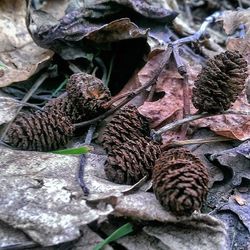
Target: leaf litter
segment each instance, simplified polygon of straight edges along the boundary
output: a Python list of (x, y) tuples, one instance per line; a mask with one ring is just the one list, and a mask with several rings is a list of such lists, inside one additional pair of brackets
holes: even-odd
[[(3, 169), (1, 195), (0, 231), (3, 239), (1, 247), (17, 244), (40, 244), (45, 247), (72, 241), (72, 250), (81, 247), (92, 249), (101, 238), (86, 226), (93, 222), (110, 223), (110, 215), (120, 218), (127, 218), (142, 222), (142, 229), (127, 237), (129, 241), (125, 238), (117, 241), (123, 246), (133, 250), (138, 243), (141, 249), (150, 243), (151, 249), (191, 249), (227, 249), (239, 246), (246, 247), (249, 236), (249, 198), (248, 191), (249, 146), (247, 142), (241, 144), (234, 142), (216, 142), (209, 147), (205, 144), (193, 149), (195, 153), (200, 156), (210, 172), (210, 193), (202, 211), (211, 214), (195, 213), (190, 217), (177, 218), (160, 206), (153, 193), (144, 191), (140, 184), (135, 186), (116, 184), (109, 181), (106, 176), (103, 167), (107, 156), (100, 152), (88, 153), (84, 179), (91, 192), (88, 197), (84, 197), (75, 177), (80, 160), (74, 156), (64, 156), (47, 153), (16, 151), (1, 146), (1, 168)], [(30, 11), (30, 17), (36, 30), (29, 28), (35, 42), (42, 47), (49, 48), (67, 61), (71, 60), (78, 67), (85, 71), (92, 72), (97, 65), (92, 59), (100, 56), (105, 65), (102, 69), (102, 74), (97, 70), (98, 77), (104, 76), (109, 66), (112, 72), (118, 69), (116, 60), (113, 66), (108, 65), (112, 52), (112, 46), (120, 43), (120, 49), (123, 45), (122, 41), (132, 40), (127, 50), (132, 54), (140, 47), (144, 48), (135, 62), (143, 62), (149, 48), (146, 41), (150, 35), (147, 29), (142, 29), (124, 16), (115, 19), (114, 14), (123, 13), (124, 6), (142, 16), (157, 21), (174, 22), (175, 32), (186, 35), (187, 30), (191, 31), (193, 27), (184, 25), (182, 4), (180, 10), (182, 16), (175, 17), (177, 3), (158, 1), (153, 4), (140, 1), (116, 1), (86, 2), (86, 6), (82, 6), (80, 1), (72, 1), (68, 8), (64, 17), (53, 11), (49, 14), (38, 10)], [(152, 101), (145, 101), (148, 88), (141, 100), (144, 104), (139, 108), (140, 112), (150, 118), (152, 127), (156, 128), (182, 118), (183, 101), (182, 96), (183, 78), (177, 71), (175, 66), (171, 61), (158, 78)], [(192, 122), (191, 129), (197, 132), (197, 126), (205, 127), (218, 134), (238, 140), (249, 140), (249, 116), (221, 115)], [(128, 72), (124, 88), (120, 94), (144, 85), (158, 67), (161, 54), (155, 47), (144, 67), (135, 63)], [(244, 22), (248, 31), (247, 10), (230, 12), (230, 19), (224, 11), (224, 29), (233, 31), (240, 22)], [(202, 66), (190, 60), (202, 58), (202, 55), (188, 57), (186, 49), (183, 56), (188, 72), (191, 87)], [(233, 49), (240, 45), (240, 50), (249, 62), (247, 38), (230, 38), (227, 42), (227, 47)], [(4, 108), (0, 110), (0, 115), (6, 119), (1, 120), (2, 124), (12, 120), (8, 110), (15, 110), (16, 101), (9, 99), (2, 99), (1, 104)], [(249, 112), (246, 96), (242, 94), (232, 108)], [(179, 139), (180, 129), (164, 133), (163, 143)], [(41, 69), (36, 65), (26, 78), (13, 77), (9, 82), (2, 85), (23, 81)], [(78, 62), (75, 58), (87, 60), (88, 68)], [(140, 244), (136, 240), (149, 238)], [(53, 53), (45, 49), (51, 55), (45, 59), (51, 59)], [(126, 84), (131, 76), (130, 88)], [(163, 44), (162, 40), (152, 46)], [(39, 52), (40, 48), (36, 46), (35, 52)], [(80, 239), (78, 243), (73, 243), (76, 239)], [(111, 78), (112, 83), (118, 78)], [(83, 9), (75, 9), (76, 5)], [(192, 114), (196, 111), (192, 106)], [(198, 129), (198, 139), (201, 135)], [(141, 41), (133, 48), (137, 41)], [(103, 22), (106, 17), (109, 21)], [(110, 51), (107, 57), (106, 50)], [(244, 14), (239, 17), (240, 12)], [(233, 19), (234, 23), (229, 22)]]

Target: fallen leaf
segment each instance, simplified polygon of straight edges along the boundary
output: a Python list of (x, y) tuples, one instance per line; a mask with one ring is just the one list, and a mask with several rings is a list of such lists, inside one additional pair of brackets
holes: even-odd
[[(165, 94), (161, 99), (151, 102), (145, 102), (139, 109), (140, 113), (151, 119), (152, 123), (152, 127), (156, 127), (159, 128), (164, 125), (163, 122), (167, 124), (176, 120), (182, 118), (182, 109), (183, 105), (182, 94), (182, 78), (177, 71), (175, 67), (170, 64), (166, 70), (162, 71), (157, 81), (156, 92), (164, 92)], [(197, 127), (207, 127), (217, 134), (234, 139), (245, 140), (250, 138), (250, 117), (247, 115), (218, 115), (212, 117), (201, 119), (191, 123)], [(153, 71), (157, 66), (157, 61), (159, 60), (160, 54), (154, 55), (138, 74), (147, 79), (149, 78)], [(245, 93), (242, 93), (230, 109), (250, 112), (250, 104), (248, 104)], [(200, 70), (200, 65), (191, 64), (187, 61), (185, 61), (189, 78), (189, 85), (191, 89), (195, 80)], [(176, 139), (178, 136), (178, 132), (167, 131), (163, 136), (163, 143), (165, 143), (172, 139)], [(191, 113), (195, 113), (197, 110), (191, 105)]]
[(233, 186), (237, 186), (241, 184), (243, 178), (250, 180), (250, 167), (249, 169), (250, 164), (250, 160), (245, 157), (242, 155), (238, 154), (236, 155), (231, 153), (230, 150), (213, 154), (209, 157), (211, 161), (216, 163), (220, 165), (222, 169), (223, 168), (227, 168), (231, 169), (232, 174), (230, 174), (231, 178), (231, 182)]
[(83, 195), (75, 179), (75, 175), (79, 162), (78, 158), (71, 156), (64, 156), (46, 153), (15, 151), (1, 147), (0, 153), (1, 163), (1, 183), (0, 194), (1, 198), (0, 211), (0, 220), (11, 226), (24, 232), (34, 241), (44, 246), (53, 245), (68, 241), (74, 240), (80, 236), (80, 228), (111, 213), (113, 210), (110, 205), (105, 205), (94, 208), (88, 206), (86, 202), (82, 197)]
[(0, 248), (3, 248), (10, 245), (20, 245), (25, 244), (30, 241), (29, 240), (28, 238), (21, 230), (15, 229), (7, 224), (3, 222), (1, 222), (0, 225), (0, 240), (1, 238), (0, 244)]
[(227, 242), (227, 249), (237, 250), (240, 249), (248, 249), (250, 246), (250, 235), (248, 230), (242, 223), (236, 214), (229, 210), (224, 210), (226, 211), (216, 211), (216, 212), (212, 214), (217, 218), (224, 222), (226, 226), (229, 238)]
[(107, 43), (111, 43), (123, 40), (143, 38), (146, 40), (147, 35), (147, 31), (140, 30), (138, 27), (127, 18), (118, 19), (104, 25), (103, 24), (93, 23), (89, 22), (84, 16), (84, 11), (80, 9), (73, 10), (65, 15), (59, 20), (56, 19), (48, 13), (43, 11), (31, 9), (29, 13), (29, 21), (27, 27), (36, 43), (43, 48), (50, 48), (61, 56), (66, 60), (72, 60), (80, 57), (92, 60), (91, 54), (98, 51), (100, 49), (110, 48)]
[(204, 250), (208, 250), (212, 249), (221, 250), (226, 249), (226, 231), (224, 225), (214, 219), (208, 217), (202, 221), (198, 221), (193, 224), (188, 222), (187, 223), (171, 224), (155, 227), (157, 226), (147, 226), (142, 229), (148, 234), (160, 240), (163, 244), (165, 249), (177, 249), (190, 250), (188, 249), (197, 250), (201, 249)]
[(53, 55), (54, 52), (40, 48), (34, 43), (26, 28), (25, 21), (25, 11), (26, 7), (25, 1), (17, 0), (1, 1), (0, 10), (1, 14), (0, 21), (0, 27), (1, 33), (0, 42), (1, 46), (0, 53), (0, 63), (4, 65), (3, 69), (4, 73), (0, 78), (0, 87), (3, 87), (9, 85), (14, 82), (18, 82), (26, 80), (35, 73), (45, 66), (50, 59)]
[[(52, 246), (50, 247), (40, 247), (36, 242), (32, 241), (20, 230), (15, 229), (2, 222), (1, 221), (0, 228), (0, 236), (1, 240), (0, 245), (1, 249), (15, 249), (19, 248), (26, 249), (33, 248), (36, 250), (42, 250), (40, 249), (48, 250), (52, 250), (56, 248)], [(88, 226), (85, 226), (81, 228), (81, 237), (75, 241), (73, 242), (66, 242), (64, 246), (63, 243), (56, 246), (56, 247), (63, 249), (67, 248), (67, 243), (69, 248), (73, 250), (78, 250), (82, 249), (87, 250), (93, 250), (93, 249), (97, 243), (99, 243), (102, 239), (99, 235), (92, 231)], [(112, 250), (113, 248), (109, 246), (106, 246), (102, 249), (107, 250)]]
[[(183, 110), (183, 101), (182, 96), (183, 78), (178, 72), (174, 63), (170, 62), (167, 66), (167, 69), (163, 70), (157, 80), (156, 93), (164, 93), (163, 97), (156, 101), (146, 102), (138, 109), (140, 113), (147, 117), (152, 121), (151, 126), (155, 128), (159, 128), (165, 124), (172, 122), (178, 119), (182, 118)], [(147, 80), (151, 76), (154, 69), (158, 67), (158, 63), (161, 53), (153, 55), (143, 69), (138, 73), (140, 81), (142, 83)], [(177, 139), (179, 135), (178, 129), (163, 134), (163, 144), (173, 139)], [(198, 73), (199, 66), (192, 65), (193, 67), (188, 66), (189, 71), (190, 85)]]
[(0, 92), (0, 125), (4, 124), (10, 121), (15, 115), (18, 108), (19, 106), (20, 108), (20, 103), (18, 103), (18, 101), (12, 98), (11, 98), (4, 94)]
[(244, 24), (246, 28), (246, 35), (249, 36), (250, 34), (250, 10), (248, 9), (240, 9), (242, 10), (232, 11), (233, 10), (225, 11), (224, 10), (222, 18), (223, 22), (223, 26), (224, 28), (226, 33), (230, 35), (231, 34), (241, 25)]
[(236, 152), (244, 156), (250, 160), (250, 140), (247, 141), (241, 144), (237, 147), (235, 148)]
[(239, 146), (225, 150), (221, 151), (222, 150), (218, 151), (221, 152), (216, 154), (216, 155), (227, 154), (235, 157), (238, 154), (242, 155), (247, 158), (250, 159), (250, 141), (248, 140), (244, 142), (239, 145)]
[(84, 14), (85, 18), (97, 19), (99, 18), (121, 13), (125, 11), (125, 7), (130, 9), (130, 12), (132, 12), (131, 10), (142, 15), (143, 16), (154, 20), (158, 20), (162, 22), (171, 22), (178, 14), (177, 12), (173, 11), (165, 1), (159, 0), (152, 1), (132, 0), (105, 0), (97, 1), (85, 0), (83, 5), (76, 3), (70, 5), (70, 11), (80, 8)]
[[(238, 194), (237, 201), (236, 203), (235, 196), (231, 196), (227, 204), (220, 208), (220, 210), (229, 210), (233, 212), (238, 215), (239, 218), (242, 222), (248, 229), (248, 230), (250, 234), (250, 195), (247, 191), (247, 193), (241, 193), (240, 196)], [(242, 206), (242, 201), (244, 203)], [(239, 200), (240, 202), (241, 204), (239, 204)]]
[[(194, 123), (200, 127), (208, 127), (217, 134), (226, 137), (234, 139), (242, 140), (242, 141), (246, 140), (250, 138), (250, 116), (248, 115), (217, 115), (219, 116), (215, 116), (199, 120)], [(231, 108), (233, 110), (238, 110), (243, 111), (250, 112), (250, 104), (248, 104), (245, 94), (242, 94), (233, 105)]]
[(233, 198), (238, 204), (238, 205), (242, 206), (247, 205), (247, 201), (243, 198), (242, 197), (240, 194), (235, 194), (237, 195), (234, 195), (230, 198)]

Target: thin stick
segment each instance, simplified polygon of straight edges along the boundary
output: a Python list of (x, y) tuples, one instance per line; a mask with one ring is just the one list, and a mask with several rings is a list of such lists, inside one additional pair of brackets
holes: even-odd
[(104, 104), (103, 107), (106, 109), (110, 108), (113, 104), (119, 100), (128, 96), (130, 96), (128, 95), (132, 92), (126, 92), (124, 93), (123, 93), (119, 95), (114, 96), (111, 100)]
[(154, 130), (152, 130), (152, 138), (157, 138), (162, 134), (179, 126), (186, 123), (200, 119), (210, 117), (221, 115), (231, 114), (236, 115), (245, 115), (249, 116), (250, 115), (250, 111), (241, 111), (233, 110), (229, 110), (217, 114), (213, 114), (205, 113), (200, 114), (192, 115), (183, 119), (175, 121), (175, 122), (168, 124), (165, 126), (156, 131)]
[(93, 124), (99, 121), (104, 119), (122, 107), (139, 94), (150, 86), (155, 83), (158, 77), (168, 61), (172, 53), (172, 46), (170, 45), (163, 53), (162, 51), (162, 56), (159, 66), (155, 72), (154, 76), (149, 80), (144, 85), (132, 92), (128, 94), (128, 96), (121, 102), (115, 107), (104, 113), (104, 114), (97, 117), (91, 120), (75, 124), (74, 123), (75, 128), (79, 128)]
[(147, 102), (151, 102), (153, 98), (156, 88), (156, 83), (152, 85), (150, 91), (146, 100)]
[(170, 147), (181, 146), (194, 144), (198, 144), (211, 143), (216, 142), (231, 141), (235, 139), (223, 137), (221, 136), (217, 136), (219, 137), (202, 138), (198, 139), (183, 140), (177, 141), (173, 141), (169, 143), (162, 146), (161, 149), (163, 150)]
[[(10, 98), (2, 97), (0, 97), (0, 100), (4, 100), (3, 101), (5, 100), (17, 103), (19, 105), (24, 107), (27, 106), (25, 107), (30, 107), (35, 109), (40, 110), (42, 111), (43, 109), (38, 106), (34, 104), (28, 103), (14, 99)], [(10, 100), (7, 99), (12, 99)], [(3, 108), (2, 110), (4, 110)]]
[(173, 42), (173, 46), (179, 45), (177, 46), (179, 46), (189, 42), (194, 42), (198, 41), (205, 32), (205, 31), (210, 24), (215, 22), (218, 18), (219, 17), (220, 17), (222, 13), (220, 12), (214, 12), (210, 17), (209, 15), (201, 25), (199, 30), (192, 35), (189, 36), (184, 38), (179, 39)]
[[(182, 93), (183, 101), (183, 118), (184, 118), (190, 115), (190, 102), (189, 93), (188, 76), (186, 67), (179, 53), (179, 48), (176, 44), (173, 49), (173, 53), (177, 68), (179, 73), (183, 78), (183, 95)], [(180, 138), (183, 139), (186, 137), (186, 134), (189, 126), (188, 123), (187, 124), (183, 124), (181, 130), (181, 134)]]
[[(84, 195), (88, 196), (89, 194), (89, 190), (84, 181), (84, 177), (86, 161), (86, 154), (83, 154), (82, 156), (81, 154), (79, 167), (78, 174), (78, 182), (80, 186), (83, 191)], [(96, 128), (97, 127), (92, 125), (89, 129), (86, 136), (85, 140), (84, 145), (89, 145), (91, 142)]]
[[(29, 99), (40, 86), (45, 80), (49, 75), (49, 73), (45, 72), (47, 73), (42, 74), (36, 81), (35, 83), (29, 91), (24, 97), (21, 102), (24, 103), (26, 103)], [(3, 141), (7, 133), (13, 122), (16, 118), (19, 113), (23, 107), (23, 105), (19, 105), (21, 106), (17, 109), (17, 111), (15, 115), (4, 129), (0, 140)]]

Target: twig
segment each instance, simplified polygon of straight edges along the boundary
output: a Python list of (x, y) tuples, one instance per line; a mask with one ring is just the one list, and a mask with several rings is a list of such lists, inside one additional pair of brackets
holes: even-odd
[(119, 95), (115, 95), (117, 96), (112, 97), (112, 99), (104, 104), (103, 107), (103, 108), (107, 109), (111, 107), (114, 103), (121, 99), (126, 98), (124, 97), (130, 96), (128, 95), (132, 92), (126, 92)]
[(39, 248), (41, 249), (39, 244), (31, 241), (28, 241), (20, 244), (19, 243), (15, 244), (5, 245), (5, 246), (0, 248), (2, 250), (22, 250), (26, 249)]
[(11, 98), (1, 97), (0, 96), (0, 100), (4, 100), (2, 101), (6, 100), (17, 103), (19, 105), (24, 107), (27, 106), (25, 107), (30, 107), (38, 110), (42, 110), (43, 109), (38, 106), (34, 104), (28, 103), (14, 99), (9, 100), (7, 100)]
[(75, 73), (81, 73), (82, 71), (78, 66), (73, 63), (69, 61), (68, 64), (69, 62), (69, 67), (72, 72)]
[(153, 98), (156, 88), (156, 83), (154, 83), (151, 87), (150, 91), (146, 100), (147, 102), (151, 102)]
[(121, 102), (115, 107), (114, 107), (108, 111), (101, 115), (91, 120), (75, 124), (74, 123), (75, 128), (79, 128), (93, 124), (103, 119), (104, 119), (122, 107), (139, 94), (150, 86), (155, 83), (158, 77), (168, 61), (172, 53), (172, 46), (170, 45), (163, 53), (162, 51), (162, 56), (159, 66), (155, 72), (154, 76), (149, 80), (144, 85), (132, 92), (128, 94), (128, 96)]
[(211, 143), (216, 142), (231, 141), (235, 139), (223, 137), (221, 136), (217, 136), (219, 137), (202, 138), (196, 139), (185, 140), (173, 141), (162, 146), (161, 148), (162, 150), (166, 149), (170, 147), (181, 146), (193, 144), (198, 144)]
[[(26, 103), (33, 94), (47, 78), (49, 75), (49, 73), (45, 72), (47, 73), (42, 74), (36, 81), (35, 83), (30, 90), (24, 97), (22, 100), (23, 103)], [(15, 115), (4, 129), (1, 137), (0, 139), (2, 142), (13, 122), (14, 121), (21, 110), (23, 106), (22, 104), (17, 110), (16, 114)]]
[[(89, 190), (84, 181), (84, 176), (86, 161), (86, 154), (83, 154), (82, 156), (81, 154), (80, 161), (78, 175), (78, 182), (83, 191), (84, 195), (88, 196), (89, 194)], [(91, 142), (93, 137), (94, 131), (95, 133), (96, 126), (90, 126), (90, 127), (87, 133), (85, 140), (84, 145), (89, 145)]]
[(179, 39), (173, 42), (173, 46), (179, 45), (177, 46), (179, 46), (189, 42), (194, 42), (198, 41), (205, 32), (206, 29), (209, 25), (217, 20), (217, 18), (221, 16), (221, 12), (214, 12), (210, 17), (209, 15), (201, 25), (199, 30), (192, 35), (189, 36), (184, 38)]
[[(188, 76), (186, 67), (179, 53), (179, 48), (178, 46), (174, 46), (173, 51), (173, 53), (177, 68), (179, 73), (183, 78), (183, 95), (182, 93), (183, 99), (183, 116), (184, 118), (190, 115), (190, 102), (189, 93)], [(185, 137), (189, 126), (188, 123), (182, 125), (181, 134), (180, 138), (182, 139), (186, 138)]]
[(160, 135), (183, 124), (200, 119), (210, 117), (221, 115), (231, 114), (236, 115), (250, 115), (250, 111), (243, 111), (229, 110), (217, 114), (213, 114), (205, 113), (200, 114), (192, 115), (183, 119), (170, 123), (156, 131), (154, 130), (151, 131), (152, 134), (151, 135), (153, 139), (155, 138), (159, 138)]

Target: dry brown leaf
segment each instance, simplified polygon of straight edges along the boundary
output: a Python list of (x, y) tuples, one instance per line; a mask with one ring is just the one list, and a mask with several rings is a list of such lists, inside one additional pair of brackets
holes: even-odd
[(0, 53), (0, 64), (4, 66), (2, 68), (4, 71), (2, 77), (0, 77), (0, 87), (3, 87), (15, 82), (23, 81), (27, 79), (37, 71), (43, 67), (46, 62), (52, 57), (53, 53), (52, 51), (46, 50), (38, 47), (32, 40), (26, 28), (25, 21), (25, 1), (19, 0), (1, 0), (0, 11), (1, 15), (0, 20), (0, 28), (1, 32), (0, 41), (1, 46)]
[[(182, 95), (182, 83), (183, 85), (182, 76), (178, 72), (174, 63), (170, 62), (166, 69), (162, 71), (157, 81), (156, 92), (163, 92), (165, 93), (164, 97), (156, 101), (150, 102), (145, 102), (139, 109), (140, 113), (144, 115), (152, 120), (152, 127), (160, 127), (163, 125), (162, 122), (169, 123), (181, 118), (182, 118), (182, 110), (183, 106)], [(138, 74), (139, 79), (142, 84), (151, 77), (154, 71), (158, 66), (158, 62), (160, 58), (161, 54), (157, 54), (152, 56), (149, 61), (144, 67)], [(163, 135), (163, 143), (177, 138), (179, 134), (179, 130), (172, 130), (174, 131), (169, 131)], [(188, 65), (190, 82), (191, 84), (198, 73), (200, 66), (193, 65), (191, 69)]]
[[(243, 140), (241, 141), (246, 140), (250, 138), (250, 116), (232, 115), (217, 115), (219, 116), (215, 116), (204, 119), (199, 120), (194, 123), (200, 127), (208, 127), (217, 134), (220, 135), (230, 138), (234, 139)], [(239, 98), (234, 104), (231, 109), (238, 110), (248, 111), (250, 115), (250, 104), (248, 104), (246, 98), (245, 94), (242, 94)]]
[(224, 11), (222, 18), (223, 22), (223, 26), (224, 28), (226, 33), (230, 35), (231, 34), (242, 24), (244, 24), (246, 28), (246, 35), (249, 36), (250, 34), (250, 9), (240, 9), (242, 10), (232, 11)]
[[(139, 109), (140, 113), (146, 116), (152, 120), (152, 127), (161, 127), (163, 121), (169, 123), (181, 118), (182, 118), (182, 109), (183, 105), (182, 96), (182, 78), (178, 73), (175, 66), (170, 63), (167, 69), (162, 72), (158, 78), (156, 92), (165, 92), (164, 97), (154, 102), (145, 102)], [(191, 124), (193, 124), (199, 127), (208, 127), (217, 134), (234, 139), (245, 140), (250, 138), (250, 116), (228, 115), (220, 115), (204, 119), (198, 120)], [(140, 82), (143, 84), (152, 74), (157, 65), (160, 55), (158, 54), (153, 56), (150, 60), (138, 74), (138, 78), (140, 76)], [(246, 111), (250, 113), (250, 104), (248, 104), (245, 93), (243, 93), (233, 105), (231, 109)], [(189, 84), (192, 89), (193, 83), (199, 73), (200, 65), (191, 65), (186, 61), (189, 78)], [(169, 131), (163, 135), (163, 143), (165, 143), (172, 139), (175, 139), (178, 135), (178, 131)], [(191, 104), (191, 113), (195, 113), (197, 111)], [(245, 57), (250, 54), (245, 53)], [(250, 56), (246, 59), (250, 59)]]

